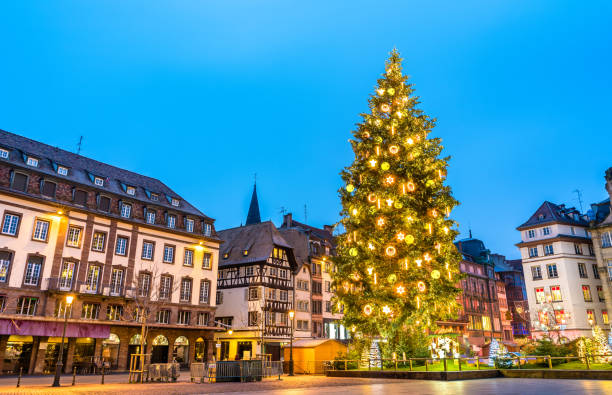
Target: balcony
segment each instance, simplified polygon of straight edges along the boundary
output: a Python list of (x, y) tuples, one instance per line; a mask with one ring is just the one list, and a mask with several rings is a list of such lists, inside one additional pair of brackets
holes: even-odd
[(67, 281), (64, 279), (59, 277), (43, 278), (42, 284), (42, 288), (52, 292), (77, 292), (81, 294), (96, 295), (115, 297), (124, 297), (133, 298), (135, 295), (135, 289), (128, 287), (116, 287), (112, 288), (109, 286), (102, 287), (99, 283), (93, 290), (86, 282), (77, 281), (73, 277), (72, 281)]
[(286, 337), (289, 337), (291, 333), (291, 327), (289, 326), (267, 326), (265, 327), (264, 336)]
[(279, 301), (266, 299), (265, 304), (265, 310), (269, 311), (280, 312), (286, 312), (290, 310), (291, 310), (291, 302), (285, 301)]

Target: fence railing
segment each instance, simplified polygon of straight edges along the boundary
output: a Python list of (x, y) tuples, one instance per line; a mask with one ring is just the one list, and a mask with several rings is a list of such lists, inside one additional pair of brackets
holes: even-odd
[(283, 373), (282, 361), (271, 361), (258, 359), (256, 360), (221, 361), (210, 363), (192, 363), (190, 367), (191, 382), (206, 382), (259, 381), (267, 377), (280, 377)]
[[(494, 358), (474, 356), (476, 357), (420, 358), (394, 359), (344, 359), (323, 361), (323, 370), (347, 370), (416, 371), (456, 371), (490, 369), (548, 369), (571, 370), (583, 369), (590, 370), (612, 370), (612, 354), (595, 354), (582, 356), (560, 356), (562, 357), (528, 355), (520, 356), (512, 355)], [(304, 361), (294, 361), (294, 367), (298, 365)], [(573, 364), (570, 362), (579, 362)]]

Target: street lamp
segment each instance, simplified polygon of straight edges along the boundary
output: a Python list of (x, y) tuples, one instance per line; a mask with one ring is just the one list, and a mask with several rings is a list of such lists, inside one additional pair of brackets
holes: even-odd
[(67, 310), (71, 305), (75, 297), (71, 295), (67, 295), (65, 301), (66, 303), (64, 307), (64, 322), (62, 335), (59, 353), (57, 362), (56, 367), (54, 381), (52, 385), (54, 387), (60, 387), (60, 377), (63, 366), (63, 359), (64, 341), (67, 324), (68, 315), (67, 314)]
[(294, 376), (294, 370), (293, 351), (293, 346), (294, 324), (294, 320), (295, 312), (291, 309), (288, 314), (291, 321), (290, 343), (290, 359), (289, 376)]

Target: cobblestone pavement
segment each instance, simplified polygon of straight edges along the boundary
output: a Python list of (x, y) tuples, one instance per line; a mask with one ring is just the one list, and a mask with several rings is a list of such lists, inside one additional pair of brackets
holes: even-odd
[[(15, 388), (16, 378), (0, 378), (0, 394), (119, 394), (124, 393), (132, 395), (159, 393), (164, 395), (183, 394), (240, 393), (266, 393), (266, 395), (289, 394), (321, 395), (340, 394), (389, 394), (393, 395), (410, 394), (442, 394), (446, 395), (465, 394), (537, 394), (542, 395), (554, 393), (555, 395), (576, 394), (612, 394), (612, 381), (584, 380), (511, 379), (505, 378), (446, 382), (436, 381), (379, 379), (347, 378), (329, 378), (321, 376), (309, 376), (283, 377), (281, 381), (274, 379), (267, 379), (261, 382), (247, 383), (192, 384), (185, 381), (172, 383), (125, 384), (127, 375), (112, 375), (105, 378), (106, 385), (92, 384), (81, 384), (74, 387), (70, 386), (71, 376), (62, 377), (62, 388), (53, 388), (49, 386), (52, 381), (50, 376), (23, 378), (21, 388)], [(91, 378), (99, 380), (99, 376), (88, 376)], [(87, 381), (82, 377), (81, 383)]]

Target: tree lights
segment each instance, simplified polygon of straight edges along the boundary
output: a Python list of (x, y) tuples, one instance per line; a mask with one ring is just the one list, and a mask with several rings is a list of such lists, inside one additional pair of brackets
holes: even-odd
[(393, 342), (411, 329), (421, 330), (434, 325), (437, 320), (452, 318), (458, 307), (456, 300), (457, 291), (453, 279), (459, 272), (458, 266), (460, 256), (452, 244), (457, 233), (449, 216), (451, 209), (457, 205), (449, 187), (444, 184), (448, 158), (441, 158), (441, 139), (428, 137), (436, 121), (424, 114), (417, 106), (419, 102), (401, 69), (401, 58), (394, 50), (386, 64), (386, 72), (378, 82), (375, 94), (370, 97), (370, 113), (364, 114), (351, 142), (355, 156), (354, 162), (341, 173), (345, 187), (340, 190), (343, 209), (341, 222), (346, 231), (339, 239), (334, 280), (338, 285), (337, 302), (344, 306), (344, 324), (361, 335), (386, 338)]

